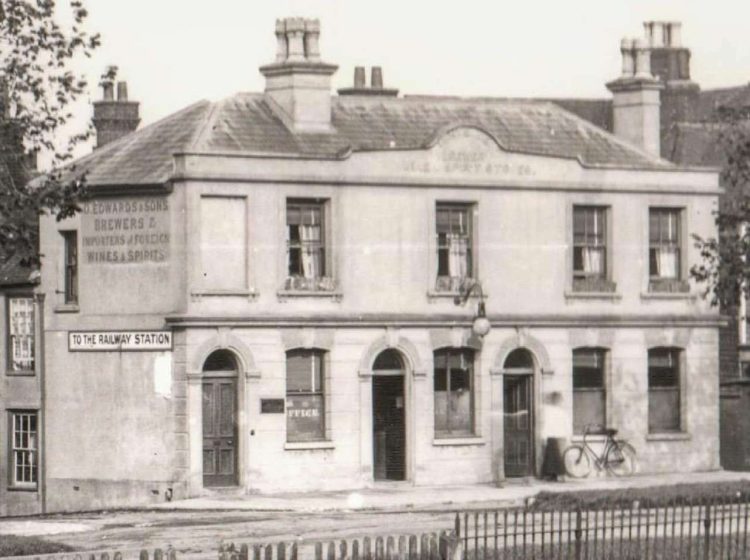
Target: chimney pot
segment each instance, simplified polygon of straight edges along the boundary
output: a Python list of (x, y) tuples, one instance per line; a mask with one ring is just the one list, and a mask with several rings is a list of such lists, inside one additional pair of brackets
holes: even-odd
[(285, 22), (283, 19), (277, 19), (276, 22), (275, 32), (277, 39), (277, 49), (276, 62), (282, 63), (282, 62), (286, 61), (288, 54), (288, 47)]
[(123, 81), (119, 81), (117, 85), (117, 100), (123, 102), (128, 100), (127, 82)]
[(622, 58), (622, 77), (632, 77), (635, 72), (635, 64), (633, 46), (633, 40), (628, 38), (623, 38), (621, 41), (620, 47)]
[(653, 79), (651, 72), (651, 59), (648, 42), (643, 39), (635, 39), (633, 45), (635, 53), (635, 78)]
[(305, 47), (304, 43), (305, 27), (305, 20), (301, 18), (287, 18), (285, 22), (287, 43), (288, 47), (287, 56), (287, 61), (292, 62), (300, 62), (305, 61)]
[(319, 46), (320, 24), (319, 19), (310, 19), (305, 21), (305, 28), (304, 43), (306, 59), (311, 62), (318, 62), (321, 60)]
[(670, 23), (670, 37), (671, 41), (670, 46), (675, 48), (679, 48), (682, 46), (681, 35), (681, 22), (675, 21)]
[(103, 84), (103, 101), (114, 101), (114, 88), (112, 82), (107, 82)]
[(371, 87), (377, 89), (383, 89), (383, 81), (382, 68), (379, 66), (373, 66), (371, 69)]
[(362, 89), (366, 88), (366, 81), (365, 68), (362, 66), (356, 66), (354, 73), (354, 89)]

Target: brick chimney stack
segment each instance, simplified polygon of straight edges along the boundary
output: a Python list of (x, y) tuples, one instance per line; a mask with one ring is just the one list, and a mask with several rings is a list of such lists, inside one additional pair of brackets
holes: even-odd
[(128, 101), (127, 86), (126, 82), (117, 82), (117, 100), (114, 99), (114, 85), (109, 81), (103, 85), (103, 96), (102, 100), (94, 102), (94, 111), (93, 122), (96, 129), (97, 141), (97, 149), (135, 130), (140, 122), (139, 113), (139, 102)]
[(651, 73), (651, 60), (648, 42), (644, 39), (626, 39), (621, 40), (622, 72), (620, 77), (606, 85), (613, 95), (613, 122), (615, 135), (657, 156), (660, 156), (660, 92), (665, 86)]
[(318, 19), (286, 18), (276, 21), (277, 52), (275, 62), (261, 67), (260, 71), (266, 79), (265, 96), (272, 108), (290, 130), (297, 132), (331, 132), (331, 78), (338, 67), (321, 61), (319, 46), (320, 24)]

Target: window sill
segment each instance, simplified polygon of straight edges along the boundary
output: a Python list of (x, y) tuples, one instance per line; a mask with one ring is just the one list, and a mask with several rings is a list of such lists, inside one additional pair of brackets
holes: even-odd
[(281, 300), (297, 298), (328, 298), (334, 301), (339, 301), (343, 298), (343, 293), (339, 291), (313, 290), (278, 290), (277, 295), (278, 299)]
[(253, 290), (247, 289), (238, 289), (236, 290), (208, 290), (191, 292), (191, 297), (220, 297), (225, 296), (248, 297), (256, 297), (258, 293)]
[(651, 433), (646, 435), (646, 441), (687, 441), (691, 440), (691, 435), (686, 432), (665, 432), (661, 433)]
[(62, 304), (55, 307), (54, 310), (55, 313), (80, 313), (80, 308), (78, 304), (69, 303), (67, 304)]
[(38, 487), (35, 483), (31, 485), (10, 485), (7, 487), (7, 491), (12, 492), (38, 492)]
[(566, 290), (564, 294), (566, 299), (571, 300), (579, 299), (584, 300), (601, 300), (618, 301), (622, 299), (622, 294), (614, 292), (582, 292)]
[(437, 437), (433, 439), (433, 446), (481, 446), (486, 444), (485, 440), (479, 436), (468, 436), (464, 437), (449, 437), (441, 438)]
[(6, 376), (15, 377), (32, 377), (36, 374), (35, 370), (21, 370), (17, 371), (11, 370), (6, 370)]
[(689, 292), (666, 292), (650, 291), (648, 292), (642, 292), (640, 295), (642, 300), (696, 300), (696, 295)]
[(287, 442), (283, 445), (285, 450), (330, 450), (335, 448), (335, 444), (331, 441), (325, 440), (323, 441), (299, 442)]

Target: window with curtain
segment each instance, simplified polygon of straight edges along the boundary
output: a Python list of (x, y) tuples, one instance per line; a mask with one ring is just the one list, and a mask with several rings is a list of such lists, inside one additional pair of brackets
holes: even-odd
[(327, 288), (323, 279), (327, 276), (326, 263), (326, 250), (324, 221), (325, 217), (325, 203), (321, 201), (307, 200), (288, 200), (286, 211), (287, 226), (286, 231), (288, 274), (287, 289), (312, 289)]
[(287, 442), (293, 442), (320, 441), (325, 439), (325, 429), (324, 352), (319, 350), (305, 350), (290, 350), (286, 355), (286, 377), (287, 383), (286, 392)]
[(32, 372), (34, 368), (34, 306), (32, 297), (9, 297), (7, 301), (8, 307), (8, 343), (9, 371), (14, 372)]
[(9, 433), (10, 459), (9, 482), (11, 487), (36, 487), (38, 479), (38, 444), (37, 411), (10, 411)]
[(680, 350), (673, 348), (655, 348), (648, 351), (648, 425), (650, 433), (669, 432), (681, 431), (681, 419)]
[(650, 208), (649, 213), (649, 274), (652, 280), (679, 280), (681, 276), (680, 210), (671, 208)]
[(436, 437), (447, 437), (472, 435), (474, 431), (474, 351), (470, 349), (451, 349), (440, 349), (434, 353), (434, 379), (435, 431)]
[(573, 206), (573, 288), (579, 290), (605, 291), (608, 277), (607, 266), (607, 211), (606, 207), (584, 206)]
[(574, 433), (582, 434), (586, 426), (592, 424), (606, 428), (606, 401), (605, 350), (597, 348), (580, 348), (573, 351), (573, 421)]
[(458, 204), (438, 203), (436, 209), (437, 261), (437, 289), (444, 291), (458, 291), (462, 282), (473, 277), (473, 244), (472, 205), (466, 204)]

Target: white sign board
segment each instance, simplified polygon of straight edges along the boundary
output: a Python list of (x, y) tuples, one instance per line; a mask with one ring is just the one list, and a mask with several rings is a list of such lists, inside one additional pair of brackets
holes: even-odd
[(172, 331), (70, 331), (69, 336), (69, 351), (163, 351), (172, 349)]

